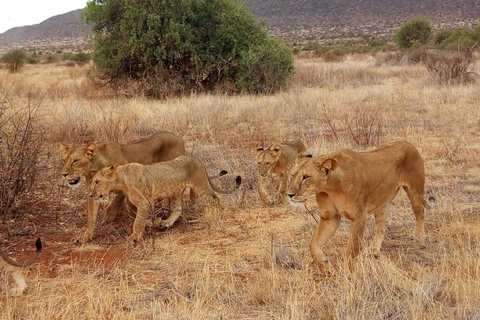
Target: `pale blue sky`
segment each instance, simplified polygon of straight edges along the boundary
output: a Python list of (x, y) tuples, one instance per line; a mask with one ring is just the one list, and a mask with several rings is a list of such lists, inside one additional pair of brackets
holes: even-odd
[(21, 26), (37, 24), (53, 16), (61, 14), (85, 7), (87, 0), (0, 0), (0, 34), (11, 28)]

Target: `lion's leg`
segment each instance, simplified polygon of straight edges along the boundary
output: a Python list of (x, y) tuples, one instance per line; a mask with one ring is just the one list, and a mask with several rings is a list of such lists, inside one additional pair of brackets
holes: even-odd
[(383, 206), (374, 211), (375, 223), (375, 236), (373, 241), (371, 245), (372, 252), (374, 256), (378, 258), (380, 253), (380, 249), (384, 238), (386, 226), (386, 213), (389, 207), (389, 203), (388, 202)]
[(412, 190), (409, 186), (404, 186), (404, 189), (409, 199), (416, 218), (416, 221), (414, 231), (414, 235), (420, 242), (423, 245), (425, 233), (424, 226), (425, 217), (424, 216), (424, 211), (423, 200), (424, 202), (423, 187), (422, 190)]
[(287, 201), (286, 196), (286, 190), (288, 182), (288, 175), (286, 174), (282, 174), (284, 175), (279, 176), (280, 182), (279, 181), (278, 195), (280, 203), (284, 203)]
[(337, 229), (339, 225), (342, 217), (338, 214), (330, 212), (323, 212), (321, 216), (315, 232), (310, 244), (310, 249), (312, 256), (314, 260), (322, 273), (329, 269), (329, 260), (323, 252), (322, 247), (333, 234)]
[(87, 228), (85, 232), (82, 237), (77, 240), (81, 242), (81, 243), (85, 243), (93, 239), (93, 233), (97, 219), (100, 204), (92, 198), (91, 197), (87, 197)]
[[(359, 254), (365, 226), (366, 218), (366, 214), (365, 210), (358, 210), (356, 215), (354, 216), (354, 220), (352, 220), (350, 230), (350, 236), (349, 243), (347, 249), (347, 254), (354, 258)], [(350, 214), (345, 216), (351, 216)]]
[(143, 235), (145, 228), (147, 216), (149, 212), (152, 208), (152, 205), (147, 201), (143, 201), (137, 204), (137, 213), (136, 218), (134, 222), (132, 233), (132, 234), (128, 239), (129, 242), (142, 242), (143, 240)]
[(104, 218), (105, 223), (108, 223), (114, 221), (121, 209), (123, 205), (125, 198), (125, 196), (121, 193), (117, 193), (112, 202), (110, 203), (106, 209), (105, 216), (105, 220)]
[(27, 287), (24, 277), (20, 268), (14, 268), (16, 269), (11, 272), (12, 276), (16, 283), (16, 287), (11, 289), (11, 292), (10, 292), (12, 296), (21, 296)]
[(168, 219), (160, 221), (160, 225), (164, 227), (171, 227), (181, 215), (183, 208), (183, 192), (180, 192), (180, 193), (171, 198), (172, 212), (168, 218)]
[(270, 204), (270, 200), (266, 190), (265, 187), (265, 183), (267, 179), (266, 177), (261, 177), (261, 178), (258, 185), (258, 193), (261, 200), (265, 205), (269, 205)]

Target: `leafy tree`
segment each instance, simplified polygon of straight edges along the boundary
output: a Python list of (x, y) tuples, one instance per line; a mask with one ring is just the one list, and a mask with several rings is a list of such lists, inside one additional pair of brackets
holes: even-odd
[(409, 20), (398, 29), (396, 30), (395, 35), (395, 39), (399, 47), (403, 49), (418, 48), (427, 44), (432, 32), (432, 28), (429, 20), (426, 17), (420, 16)]
[(86, 21), (92, 25), (94, 50), (93, 57), (94, 65), (102, 75), (113, 83), (117, 83), (127, 79), (143, 82), (146, 94), (157, 97), (164, 96), (167, 90), (176, 93), (211, 90), (234, 83), (234, 91), (256, 92), (260, 93), (273, 92), (283, 87), (293, 71), (292, 52), (282, 43), (269, 37), (264, 24), (256, 20), (249, 9), (236, 0), (92, 0), (87, 3), (84, 15)]
[(15, 73), (20, 71), (20, 70), (24, 65), (27, 59), (27, 55), (26, 55), (25, 51), (24, 51), (20, 49), (13, 49), (5, 54), (0, 58), (0, 62), (6, 63), (10, 72)]

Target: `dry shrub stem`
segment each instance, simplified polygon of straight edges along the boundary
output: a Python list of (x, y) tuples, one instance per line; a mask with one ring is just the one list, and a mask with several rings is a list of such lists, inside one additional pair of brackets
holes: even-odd
[(40, 154), (44, 148), (43, 139), (44, 128), (40, 127), (39, 110), (44, 97), (36, 97), (31, 91), (27, 96), (26, 101), (18, 103), (7, 94), (8, 89), (3, 86), (0, 90), (0, 101), (0, 216), (5, 216), (14, 206), (30, 189), (35, 184), (38, 170), (37, 164), (39, 160)]
[(471, 82), (474, 74), (473, 67), (475, 60), (473, 54), (470, 50), (456, 51), (450, 51), (440, 50), (427, 53), (426, 66), (427, 70), (436, 81), (441, 84), (457, 84)]

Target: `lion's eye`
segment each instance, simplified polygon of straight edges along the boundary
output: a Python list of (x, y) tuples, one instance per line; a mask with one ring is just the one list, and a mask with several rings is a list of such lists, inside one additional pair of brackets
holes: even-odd
[(96, 186), (99, 182), (99, 180), (96, 180), (94, 182)]
[(77, 159), (75, 160), (74, 161), (73, 159), (72, 164), (74, 164), (78, 163), (79, 160)]
[(271, 162), (266, 162), (267, 167), (270, 163)]
[(303, 180), (306, 180), (310, 178), (310, 176), (306, 175), (304, 175), (303, 178)]
[(62, 162), (65, 163), (67, 161), (64, 159), (62, 159)]

